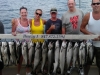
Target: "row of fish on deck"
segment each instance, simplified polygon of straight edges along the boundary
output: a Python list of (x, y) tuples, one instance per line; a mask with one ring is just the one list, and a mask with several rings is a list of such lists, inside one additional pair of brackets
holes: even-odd
[[(88, 60), (87, 57), (92, 61), (93, 55), (93, 49), (92, 42), (90, 41), (84, 42), (84, 41), (80, 43), (76, 42), (75, 42), (74, 46), (72, 46), (72, 42), (71, 41), (67, 42), (68, 41), (62, 41), (62, 43), (60, 47), (59, 41), (58, 39), (55, 43), (51, 42), (49, 42), (48, 45), (46, 41), (41, 44), (38, 42), (37, 41), (36, 46), (32, 41), (28, 42), (24, 41), (23, 43), (19, 41), (15, 42), (17, 41), (13, 41), (7, 42), (8, 41), (0, 42), (0, 61), (3, 61), (5, 65), (17, 64), (16, 63), (16, 62), (19, 63), (20, 58), (22, 55), (25, 62), (25, 65), (31, 65), (32, 67), (33, 72), (35, 72), (38, 65), (41, 64), (41, 70), (43, 73), (44, 69), (44, 65), (45, 67), (47, 61), (48, 66), (48, 74), (50, 74), (51, 73), (51, 69), (52, 69), (52, 73), (54, 73), (56, 74), (56, 71), (59, 66), (61, 73), (62, 74), (66, 73), (65, 72), (64, 70), (66, 70), (70, 75), (70, 68), (71, 66), (74, 67), (76, 66), (76, 61), (79, 60), (79, 63), (78, 63), (80, 70), (83, 70), (83, 66), (86, 61)], [(84, 73), (82, 72), (81, 72), (81, 75)], [(54, 51), (53, 49), (54, 46)]]

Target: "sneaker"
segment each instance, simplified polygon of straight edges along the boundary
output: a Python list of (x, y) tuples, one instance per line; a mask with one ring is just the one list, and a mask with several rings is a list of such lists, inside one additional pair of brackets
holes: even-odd
[(84, 75), (84, 72), (82, 68), (80, 71), (80, 75)]
[(68, 69), (67, 73), (70, 74), (70, 71)]

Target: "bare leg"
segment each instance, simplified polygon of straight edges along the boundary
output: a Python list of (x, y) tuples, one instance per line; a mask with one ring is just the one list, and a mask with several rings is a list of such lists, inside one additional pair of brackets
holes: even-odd
[(23, 57), (21, 55), (20, 61), (17, 66), (17, 74), (20, 74), (21, 67), (22, 65)]
[(90, 69), (90, 65), (86, 65), (88, 66), (84, 66), (84, 75), (88, 75)]

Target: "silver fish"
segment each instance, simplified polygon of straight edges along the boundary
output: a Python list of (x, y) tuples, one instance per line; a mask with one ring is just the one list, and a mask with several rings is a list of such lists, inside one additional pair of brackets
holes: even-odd
[(31, 41), (30, 40), (29, 47), (29, 55), (28, 53), (29, 57), (29, 63), (31, 66), (34, 56), (35, 52), (34, 47), (34, 43)]
[(85, 62), (85, 43), (83, 41), (80, 45), (79, 51), (79, 55), (80, 65), (83, 65)]
[(10, 53), (8, 44), (5, 40), (5, 42), (2, 42), (1, 50), (2, 52), (4, 63), (4, 64), (8, 66), (9, 65), (10, 57)]
[(42, 45), (42, 61), (41, 70), (43, 73), (44, 66), (46, 62), (47, 52), (47, 45), (45, 40)]
[(34, 63), (33, 72), (35, 72), (36, 68), (38, 65), (40, 61), (40, 53), (39, 55), (40, 51), (40, 43), (38, 42), (36, 42), (35, 50)]
[(69, 42), (68, 45), (66, 53), (66, 59), (67, 69), (67, 73), (70, 74), (70, 67), (72, 66), (70, 66), (72, 59), (72, 48), (73, 50), (72, 46), (72, 42)]
[(83, 42), (81, 42), (79, 49), (79, 59), (80, 61), (79, 72), (80, 75), (84, 75), (83, 66), (85, 62), (85, 43)]
[(25, 60), (25, 64), (28, 65), (28, 46), (26, 41), (24, 41), (22, 45), (22, 51), (23, 59)]
[(15, 46), (16, 46), (14, 42), (15, 41), (10, 41), (9, 43), (8, 41), (10, 53), (11, 54), (10, 57), (11, 63), (17, 64), (16, 63), (16, 59), (17, 59), (16, 55), (16, 51), (15, 48), (16, 50)]
[(17, 63), (20, 63), (20, 59), (22, 55), (22, 43), (20, 41), (16, 41), (16, 49), (17, 59)]
[(94, 49), (93, 50), (93, 45), (91, 40), (88, 40), (86, 44), (87, 50), (87, 54), (89, 57), (91, 61), (92, 61)]
[(50, 72), (53, 61), (53, 43), (49, 42), (48, 47), (48, 74), (50, 75)]
[(4, 47), (5, 49), (4, 44), (6, 42), (1, 42), (1, 52), (3, 57), (4, 55)]
[(59, 62), (60, 58), (59, 60), (60, 54), (60, 47), (58, 39), (55, 43), (55, 60), (53, 72), (54, 73), (56, 74), (56, 72)]
[(66, 46), (67, 42), (63, 41), (61, 46), (60, 53), (60, 63), (61, 75), (63, 75), (64, 71), (65, 61), (65, 55), (67, 44)]
[(3, 62), (1, 50), (2, 42), (0, 42), (0, 61)]
[(75, 67), (76, 59), (77, 61), (78, 50), (78, 46), (79, 46), (77, 42), (74, 44), (73, 51), (73, 67)]

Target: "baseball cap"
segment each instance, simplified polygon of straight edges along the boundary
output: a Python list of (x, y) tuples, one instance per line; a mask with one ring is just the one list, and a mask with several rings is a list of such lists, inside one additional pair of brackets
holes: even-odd
[(57, 12), (57, 9), (55, 8), (51, 8), (50, 12)]

